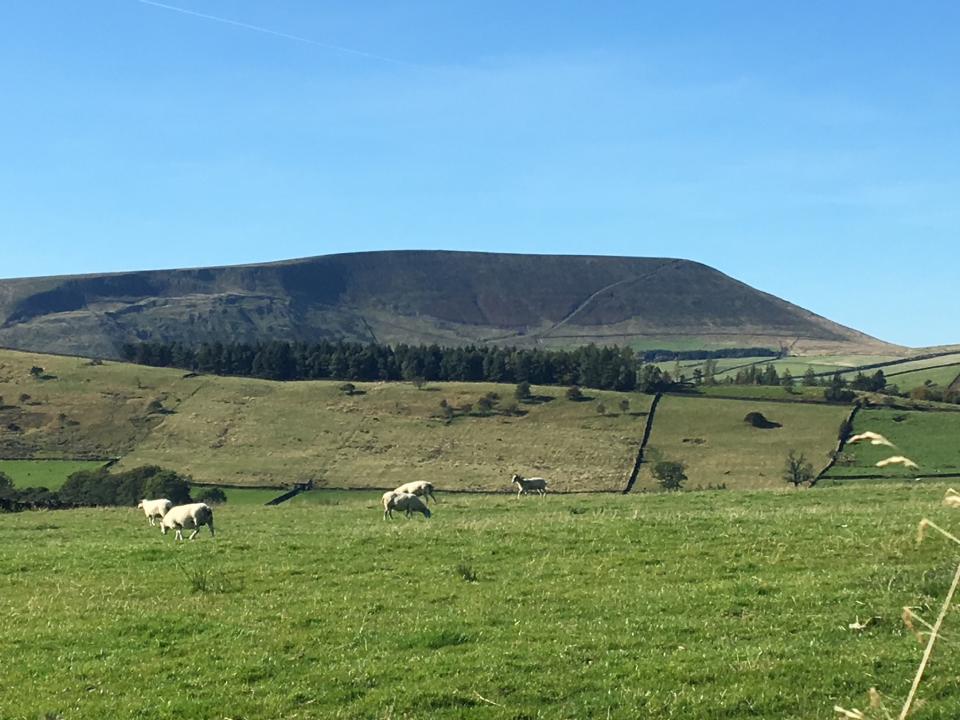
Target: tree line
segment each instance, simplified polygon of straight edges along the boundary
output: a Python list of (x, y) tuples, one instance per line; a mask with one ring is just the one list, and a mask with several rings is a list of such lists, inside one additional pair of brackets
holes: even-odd
[(249, 376), (275, 380), (305, 380), (326, 379), (360, 381), (407, 381), (527, 383), (539, 385), (572, 385), (620, 391), (667, 389), (679, 379), (643, 364), (669, 357), (674, 360), (756, 356), (773, 352), (765, 348), (745, 348), (714, 351), (673, 351), (658, 350), (638, 353), (629, 348), (589, 345), (567, 350), (521, 349), (490, 346), (444, 347), (436, 345), (388, 345), (325, 341), (311, 344), (272, 341), (254, 344), (214, 342), (195, 347), (179, 342), (126, 343), (121, 349), (123, 359), (133, 363), (223, 375)]

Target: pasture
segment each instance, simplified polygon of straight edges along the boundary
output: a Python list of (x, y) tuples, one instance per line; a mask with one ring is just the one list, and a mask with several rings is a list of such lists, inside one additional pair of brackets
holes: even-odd
[(13, 480), (14, 486), (19, 488), (34, 487), (45, 487), (51, 490), (58, 490), (63, 484), (69, 475), (82, 470), (96, 470), (104, 465), (104, 461), (48, 460), (0, 460), (0, 470)]
[[(509, 496), (443, 494), (432, 519), (383, 521), (376, 493), (306, 493), (299, 502), (269, 508), (229, 503), (216, 509), (218, 535), (179, 545), (149, 526), (134, 508), (36, 512), (0, 516), (0, 651), (5, 659), (0, 717), (16, 720), (43, 718), (640, 718), (834, 718), (833, 704), (864, 707), (868, 688), (876, 686), (894, 708), (905, 694), (923, 650), (899, 620), (902, 606), (911, 605), (929, 619), (936, 614), (960, 553), (937, 537), (915, 544), (917, 521), (925, 516), (957, 531), (960, 515), (941, 507), (942, 484), (895, 485), (787, 491), (558, 496), (517, 500)], [(921, 689), (917, 720), (960, 716), (956, 685), (960, 646), (946, 641), (938, 646)], [(848, 629), (849, 622), (874, 618), (862, 632)]]

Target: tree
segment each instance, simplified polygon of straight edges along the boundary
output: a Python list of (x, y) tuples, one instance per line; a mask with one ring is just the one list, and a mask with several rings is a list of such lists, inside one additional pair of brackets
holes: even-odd
[(836, 373), (831, 381), (829, 386), (824, 390), (824, 398), (829, 402), (842, 402), (849, 403), (857, 396), (853, 391), (846, 388), (846, 382), (839, 373)]
[(13, 482), (11, 478), (0, 470), (0, 500), (12, 498), (15, 493)]
[(352, 383), (344, 383), (337, 387), (342, 393), (346, 395), (351, 396), (356, 393), (356, 386)]
[(596, 408), (596, 412), (601, 415), (605, 415), (606, 411), (606, 407), (605, 406), (602, 402), (597, 404)]
[(522, 381), (516, 385), (514, 393), (515, 398), (519, 401), (523, 401), (529, 399), (531, 396), (531, 387), (529, 381)]
[(630, 402), (628, 398), (624, 398), (620, 400), (619, 406), (622, 414), (626, 414), (629, 410), (630, 406)]
[(580, 401), (584, 399), (583, 394), (579, 386), (575, 385), (566, 390), (566, 399), (573, 401)]
[(29, 372), (35, 378), (39, 379), (45, 372), (43, 367), (37, 366), (32, 366)]
[(814, 474), (812, 464), (807, 462), (803, 453), (797, 454), (796, 451), (791, 449), (787, 456), (783, 476), (786, 482), (793, 484), (795, 488), (805, 483), (813, 482)]
[(816, 374), (812, 366), (808, 366), (808, 367), (803, 376), (802, 384), (807, 387), (816, 386), (817, 382)]
[(688, 479), (685, 473), (686, 467), (684, 463), (675, 461), (659, 461), (654, 466), (652, 472), (662, 489), (669, 491), (678, 490), (682, 489), (683, 483)]

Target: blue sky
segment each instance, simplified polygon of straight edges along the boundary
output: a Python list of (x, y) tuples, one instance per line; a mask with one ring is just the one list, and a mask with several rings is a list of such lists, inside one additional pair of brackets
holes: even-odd
[(406, 248), (681, 257), (703, 262), (756, 287), (885, 340), (915, 346), (960, 342), (955, 255), (960, 225), (960, 43), (960, 4), (949, 2), (682, 2), (424, 2), (173, 0), (160, 3), (269, 30), (271, 34), (134, 0), (36, 0), (0, 3), (0, 277), (9, 277), (246, 263), (349, 251)]

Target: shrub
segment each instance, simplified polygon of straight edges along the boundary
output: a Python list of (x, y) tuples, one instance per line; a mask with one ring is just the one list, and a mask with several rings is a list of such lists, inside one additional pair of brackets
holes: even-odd
[(574, 385), (567, 389), (565, 394), (567, 399), (573, 401), (580, 401), (584, 399), (583, 394), (579, 386)]
[(807, 462), (803, 453), (797, 455), (795, 450), (790, 450), (787, 457), (783, 476), (786, 482), (791, 483), (798, 488), (801, 484), (811, 482), (814, 478), (814, 474), (812, 464)]
[(531, 396), (531, 387), (529, 381), (523, 381), (518, 383), (514, 392), (514, 397), (519, 401), (528, 400)]
[(197, 502), (205, 502), (209, 504), (222, 504), (227, 502), (227, 497), (223, 489), (216, 487), (207, 487), (198, 491), (195, 497)]
[(688, 479), (685, 473), (686, 468), (684, 463), (675, 461), (660, 461), (655, 464), (652, 472), (662, 489), (670, 491), (682, 489), (683, 483)]

